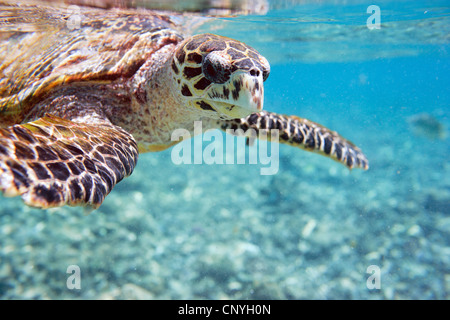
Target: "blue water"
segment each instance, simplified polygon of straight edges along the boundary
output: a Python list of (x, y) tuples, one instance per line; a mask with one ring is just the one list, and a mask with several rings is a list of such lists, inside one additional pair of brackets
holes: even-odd
[[(65, 208), (43, 211), (24, 207), (19, 199), (0, 199), (0, 298), (5, 299), (65, 298), (236, 299), (450, 299), (450, 150), (448, 137), (431, 139), (415, 132), (411, 116), (427, 113), (449, 131), (450, 90), (450, 8), (447, 1), (400, 2), (380, 1), (381, 30), (366, 29), (367, 8), (373, 2), (357, 1), (344, 6), (326, 4), (289, 5), (282, 1), (279, 7), (271, 1), (267, 15), (217, 19), (201, 28), (237, 38), (255, 47), (271, 61), (271, 74), (265, 85), (265, 110), (288, 114), (294, 114), (323, 124), (352, 141), (364, 151), (370, 162), (369, 171), (349, 170), (328, 158), (280, 145), (280, 170), (275, 176), (260, 176), (258, 165), (173, 165), (170, 151), (141, 155), (135, 173), (116, 187), (99, 209), (88, 215), (78, 208)], [(78, 265), (81, 270), (81, 289), (67, 289), (68, 265)], [(375, 266), (375, 275), (367, 271), (369, 266)]]

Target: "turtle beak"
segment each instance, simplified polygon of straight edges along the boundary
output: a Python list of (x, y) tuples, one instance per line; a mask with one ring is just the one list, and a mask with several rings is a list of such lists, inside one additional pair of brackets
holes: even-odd
[(232, 94), (232, 98), (237, 106), (249, 110), (250, 113), (257, 112), (261, 111), (263, 107), (264, 93), (263, 86), (263, 79), (261, 75), (257, 76), (253, 75), (250, 73), (244, 73), (238, 76), (238, 78), (232, 81), (232, 86), (235, 88), (231, 90)]
[(240, 72), (232, 76), (230, 80), (224, 84), (218, 85), (213, 85), (207, 94), (207, 98), (217, 111), (223, 113), (232, 118), (240, 118), (245, 117), (253, 113), (261, 111), (263, 108), (264, 95), (263, 84), (263, 77), (261, 73), (257, 75), (250, 72)]

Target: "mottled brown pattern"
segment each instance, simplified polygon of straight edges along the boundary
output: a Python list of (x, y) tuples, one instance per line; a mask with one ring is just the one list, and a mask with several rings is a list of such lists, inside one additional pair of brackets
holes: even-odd
[[(100, 10), (81, 8), (82, 22), (80, 29), (69, 30), (59, 16), (55, 29), (50, 27), (37, 32), (23, 33), (12, 39), (1, 39), (0, 44), (0, 125), (8, 125), (22, 121), (23, 117), (34, 105), (53, 90), (71, 83), (88, 82), (112, 82), (122, 78), (130, 78), (157, 51), (162, 47), (179, 42), (182, 38), (176, 30), (177, 26), (168, 17), (149, 11), (138, 13), (134, 11), (110, 12)], [(46, 13), (57, 16), (54, 8), (38, 7), (26, 7), (30, 14), (39, 9), (38, 17)], [(11, 14), (19, 14), (16, 8)], [(1, 9), (7, 11), (7, 6)], [(60, 14), (67, 12), (63, 9)]]
[[(213, 107), (209, 111), (223, 113), (218, 117), (229, 118), (237, 118), (249, 113), (247, 110), (243, 110), (243, 104), (252, 101), (257, 111), (261, 110), (263, 105), (263, 82), (267, 79), (270, 72), (270, 67), (268, 62), (265, 58), (258, 54), (256, 50), (245, 44), (229, 38), (211, 34), (200, 34), (185, 40), (175, 54), (176, 58), (172, 64), (175, 80), (179, 85), (180, 90), (185, 97), (193, 97), (191, 105), (204, 111), (203, 107), (205, 102)], [(198, 96), (205, 96), (204, 100), (198, 101)], [(225, 102), (229, 105), (217, 104), (213, 102)], [(247, 98), (251, 93), (252, 99)], [(232, 96), (227, 94), (232, 91)]]
[(0, 190), (7, 196), (21, 196), (27, 205), (43, 208), (65, 205), (85, 205), (97, 208), (112, 189), (114, 185), (133, 172), (138, 156), (137, 145), (133, 137), (120, 128), (109, 125), (90, 126), (76, 123), (49, 115), (36, 121), (21, 125), (16, 125), (0, 131)]
[[(350, 169), (357, 168), (361, 168), (365, 170), (369, 169), (369, 163), (362, 151), (351, 142), (341, 137), (338, 133), (309, 120), (295, 116), (288, 116), (264, 111), (259, 113), (255, 113), (243, 119), (236, 119), (222, 122), (221, 127), (222, 130), (232, 129), (234, 130), (241, 129), (245, 132), (252, 128), (258, 137), (259, 130), (266, 130), (279, 129), (279, 142), (327, 156), (345, 165)], [(269, 141), (271, 134), (267, 135)], [(254, 136), (249, 138), (255, 138)]]

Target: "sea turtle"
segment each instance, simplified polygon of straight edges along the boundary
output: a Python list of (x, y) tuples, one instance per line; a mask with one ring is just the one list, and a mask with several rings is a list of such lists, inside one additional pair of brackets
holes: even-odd
[[(23, 28), (7, 29), (0, 37), (0, 188), (5, 196), (20, 196), (27, 205), (44, 208), (66, 205), (74, 206), (81, 205), (97, 208), (116, 184), (132, 173), (140, 153), (163, 150), (175, 144), (170, 135), (176, 128), (185, 128), (192, 132), (195, 120), (201, 120), (203, 129), (218, 128), (224, 130), (229, 128), (258, 131), (278, 128), (280, 142), (325, 155), (350, 167), (368, 169), (368, 161), (360, 149), (331, 130), (306, 119), (263, 111), (263, 83), (270, 74), (269, 62), (253, 48), (239, 41), (212, 34), (202, 34), (185, 37), (172, 15), (146, 10), (103, 10), (79, 7), (79, 19), (73, 24), (72, 17), (58, 9), (42, 6), (25, 5), (9, 6), (1, 11), (14, 13), (2, 17), (4, 31), (8, 21)], [(29, 19), (31, 13), (35, 20), (31, 23), (19, 19)]]

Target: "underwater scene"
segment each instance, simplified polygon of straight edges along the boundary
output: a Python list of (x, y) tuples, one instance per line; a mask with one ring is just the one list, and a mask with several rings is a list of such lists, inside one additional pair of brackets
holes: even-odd
[[(235, 138), (234, 146), (223, 150), (222, 157), (236, 161), (216, 163), (180, 163), (174, 160), (174, 148), (141, 154), (133, 174), (117, 184), (98, 209), (91, 211), (78, 207), (39, 209), (26, 206), (20, 197), (0, 197), (0, 299), (364, 299), (450, 299), (450, 293), (450, 89), (450, 5), (448, 1), (269, 1), (245, 1), (259, 6), (254, 11), (227, 15), (195, 9), (209, 18), (197, 18), (185, 28), (187, 34), (212, 33), (236, 39), (258, 50), (270, 62), (270, 75), (264, 83), (264, 110), (308, 119), (337, 132), (360, 148), (369, 161), (369, 169), (349, 168), (328, 157), (283, 144), (268, 143), (265, 157), (255, 151), (256, 161), (250, 161), (251, 151), (261, 150), (263, 143), (250, 141), (243, 154), (235, 151), (244, 138)], [(210, 146), (212, 139), (200, 136), (198, 140), (203, 156)], [(78, 272), (80, 287), (70, 287), (74, 270)], [(194, 141), (185, 141), (181, 145), (195, 152)]]

